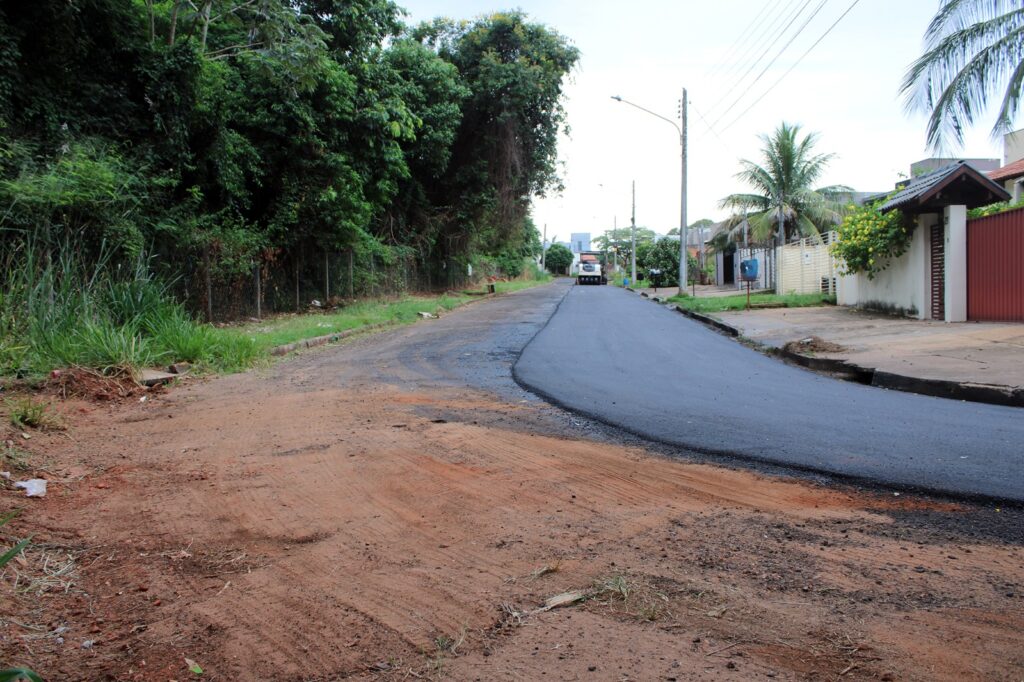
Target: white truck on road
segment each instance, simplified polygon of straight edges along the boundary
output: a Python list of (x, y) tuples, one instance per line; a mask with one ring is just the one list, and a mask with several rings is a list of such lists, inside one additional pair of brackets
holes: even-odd
[(577, 284), (589, 284), (602, 285), (608, 282), (602, 271), (602, 267), (597, 254), (591, 253), (581, 253), (577, 274)]

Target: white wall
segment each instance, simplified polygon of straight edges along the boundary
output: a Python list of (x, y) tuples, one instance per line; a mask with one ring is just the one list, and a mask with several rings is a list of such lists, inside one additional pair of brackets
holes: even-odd
[(845, 305), (879, 309), (924, 319), (930, 318), (930, 248), (929, 239), (931, 226), (938, 223), (941, 217), (936, 214), (927, 214), (919, 217), (909, 250), (870, 280), (864, 273), (839, 277), (837, 289), (837, 303)]
[(1003, 164), (1007, 165), (1024, 158), (1024, 128), (1004, 135), (1004, 155)]
[(943, 218), (944, 222), (945, 254), (945, 322), (965, 322), (967, 318), (967, 208), (961, 205), (945, 207)]

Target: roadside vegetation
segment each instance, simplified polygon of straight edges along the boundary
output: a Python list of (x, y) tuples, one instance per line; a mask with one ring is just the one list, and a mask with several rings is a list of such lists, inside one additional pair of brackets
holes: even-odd
[(925, 52), (908, 69), (901, 87), (908, 111), (928, 114), (927, 143), (932, 150), (940, 151), (951, 146), (962, 146), (965, 131), (981, 116), (989, 113), (997, 102), (992, 138), (1011, 131), (1021, 105), (1020, 88), (1024, 65), (1024, 52), (1020, 48), (1022, 10), (1019, 3), (982, 0), (942, 0), (924, 35)]
[(883, 213), (878, 208), (882, 201), (874, 204), (858, 207), (851, 205), (838, 230), (838, 241), (830, 247), (831, 252), (842, 264), (844, 274), (865, 273), (870, 280), (890, 265), (893, 260), (901, 256), (909, 248), (913, 233), (910, 221), (898, 209)]
[[(783, 308), (810, 307), (828, 305), (835, 305), (836, 299), (835, 295), (821, 294), (789, 294), (783, 295), (760, 293), (751, 295), (750, 304), (752, 308)], [(748, 297), (744, 294), (735, 296), (711, 297), (693, 297), (689, 295), (673, 296), (668, 301), (688, 310), (703, 313), (710, 313), (746, 309)]]
[[(421, 312), (436, 314), (449, 311), (474, 300), (478, 300), (485, 291), (454, 292), (437, 296), (405, 296), (392, 300), (368, 300), (356, 302), (333, 312), (279, 316), (262, 321), (247, 323), (218, 330), (223, 334), (236, 337), (239, 343), (251, 343), (255, 349), (257, 357), (265, 357), (273, 348), (302, 340), (381, 324), (394, 325), (409, 324), (419, 320)], [(548, 282), (552, 279), (544, 274), (535, 278), (495, 282), (496, 293), (508, 293)]]
[(218, 370), (241, 369), (252, 364), (258, 351), (250, 339), (195, 322), (186, 309), (172, 298), (168, 286), (153, 275), (149, 262), (139, 258), (130, 270), (114, 266), (104, 254), (93, 261), (82, 258), (71, 244), (63, 244), (56, 252), (39, 250), (30, 241), (6, 252), (0, 282), (0, 375), (23, 377), (42, 374), (56, 368), (76, 366), (87, 368), (108, 376), (136, 377), (142, 367), (185, 361)]
[[(91, 263), (78, 256), (74, 248), (67, 244), (48, 260), (28, 243), (19, 253), (8, 252), (0, 282), (0, 376), (33, 377), (64, 367), (81, 367), (109, 377), (137, 378), (141, 369), (188, 361), (200, 371), (227, 372), (245, 370), (265, 358), (272, 347), (299, 340), (380, 323), (402, 324), (417, 320), (419, 312), (448, 311), (484, 293), (483, 289), (429, 296), (404, 295), (390, 299), (371, 299), (349, 302), (332, 312), (282, 315), (240, 326), (218, 326), (197, 322), (171, 294), (171, 287), (154, 275), (150, 263), (140, 258), (129, 271), (114, 267), (106, 257)], [(506, 293), (551, 280), (531, 263), (520, 267), (520, 279), (495, 283), (497, 293)], [(31, 425), (38, 420), (39, 405), (9, 405), (12, 417)]]
[(563, 81), (577, 62), (578, 52), (564, 36), (516, 11), (408, 26), (400, 7), (389, 0), (240, 2), (209, 0), (195, 3), (100, 0), (73, 7), (60, 0), (39, 0), (14, 13), (0, 10), (0, 41), (7, 59), (0, 77), (0, 315), (0, 376), (35, 376), (63, 366), (83, 367), (108, 377), (136, 377), (139, 368), (185, 361), (205, 370), (233, 371), (260, 360), (270, 335), (252, 335), (208, 323), (303, 311), (314, 299), (342, 315), (337, 320), (318, 315), (312, 325), (349, 328), (373, 321), (406, 321), (420, 304), (408, 297), (427, 291), (441, 308), (459, 303), (460, 292), (482, 277), (538, 280), (529, 264), (542, 245), (529, 214), (530, 199), (558, 186), (557, 141), (565, 123), (561, 100)]
[(841, 220), (846, 207), (843, 201), (853, 191), (849, 187), (838, 185), (815, 187), (835, 155), (814, 153), (819, 137), (817, 133), (807, 133), (801, 137), (801, 125), (783, 122), (770, 134), (762, 135), (762, 164), (744, 159), (740, 161), (742, 169), (735, 177), (754, 191), (747, 193), (732, 194), (720, 200), (720, 207), (733, 211), (727, 224), (728, 230), (721, 233), (726, 241), (739, 241), (745, 228), (751, 241), (762, 243), (779, 236), (786, 241), (799, 237), (815, 237), (834, 228)]

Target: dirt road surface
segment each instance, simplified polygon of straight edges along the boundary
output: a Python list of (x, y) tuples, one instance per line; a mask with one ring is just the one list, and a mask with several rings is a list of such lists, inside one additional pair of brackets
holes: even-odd
[[(1020, 510), (977, 507), (713, 465), (573, 417), (520, 390), (509, 377), (511, 362), (557, 303), (552, 288), (540, 288), (470, 306), (442, 318), (308, 353), (263, 371), (192, 383), (146, 399), (112, 406), (74, 401), (65, 405), (73, 427), (65, 434), (36, 434), (23, 444), (52, 482), (43, 501), (2, 492), (3, 509), (22, 507), (23, 514), (3, 528), (5, 541), (34, 533), (32, 548), (4, 571), (0, 607), (0, 661), (33, 666), (49, 680), (707, 680), (1021, 680), (1024, 676), (1024, 560)], [(548, 599), (563, 594), (564, 606), (543, 610)], [(204, 669), (201, 676), (189, 671), (186, 657)]]

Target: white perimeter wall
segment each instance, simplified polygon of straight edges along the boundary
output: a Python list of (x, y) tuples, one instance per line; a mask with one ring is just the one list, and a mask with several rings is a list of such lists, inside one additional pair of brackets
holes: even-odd
[(924, 319), (930, 318), (930, 227), (941, 222), (941, 215), (927, 214), (919, 217), (909, 250), (870, 280), (864, 273), (840, 277), (837, 286), (837, 302), (841, 305), (857, 306), (885, 310)]

